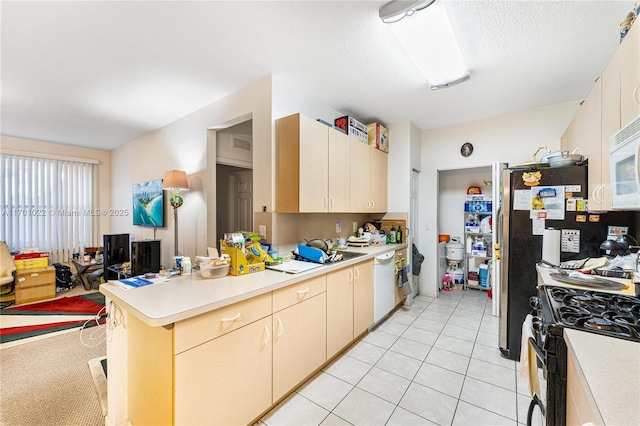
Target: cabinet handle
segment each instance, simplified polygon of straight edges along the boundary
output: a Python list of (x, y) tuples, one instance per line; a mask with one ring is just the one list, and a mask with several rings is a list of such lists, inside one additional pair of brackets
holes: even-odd
[(350, 269), (349, 272), (349, 282), (353, 282), (354, 277), (354, 273), (352, 269)]
[(358, 267), (354, 267), (355, 273), (355, 280), (358, 280), (360, 276), (359, 269)]
[(307, 288), (303, 290), (298, 290), (297, 293), (299, 295), (306, 295), (304, 294), (308, 293), (309, 289)]
[(634, 99), (636, 103), (640, 104), (640, 97), (639, 99), (638, 94), (640, 91), (640, 84), (637, 84), (633, 92), (633, 99)]
[(329, 198), (330, 202), (330, 208), (333, 208), (335, 204), (335, 201), (333, 196), (332, 196)]
[(233, 317), (229, 318), (225, 318), (221, 319), (221, 322), (229, 322), (237, 320), (239, 317), (240, 319), (241, 313), (239, 312)]
[(592, 190), (592, 197), (594, 201), (599, 202), (598, 198), (597, 197), (597, 193), (600, 186), (596, 187)]
[(323, 208), (327, 208), (327, 197), (323, 197)]
[(278, 337), (280, 337), (282, 336), (283, 328), (283, 324), (280, 318), (278, 318), (278, 327), (279, 325)]
[(373, 210), (375, 207), (375, 201), (373, 200), (371, 200), (371, 205), (370, 209)]
[(265, 331), (264, 335), (265, 335), (264, 343), (265, 347), (268, 343), (270, 338), (270, 334), (268, 326), (265, 323), (264, 327), (264, 331)]

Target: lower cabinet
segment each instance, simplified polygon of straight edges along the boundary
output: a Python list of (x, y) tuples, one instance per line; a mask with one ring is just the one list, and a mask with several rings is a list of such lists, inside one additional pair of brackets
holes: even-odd
[(273, 314), (273, 403), (277, 401), (305, 379), (326, 361), (326, 293), (322, 293), (305, 301)]
[(373, 266), (372, 261), (365, 261), (350, 267), (344, 268), (327, 274), (327, 360), (337, 354), (367, 329), (373, 322)]
[(367, 261), (359, 264), (354, 267), (353, 304), (353, 336), (354, 338), (365, 332), (373, 322), (373, 308), (374, 304), (373, 297), (373, 261)]
[[(366, 262), (313, 278), (164, 327), (150, 327), (129, 314), (127, 322), (127, 386), (127, 418), (131, 425), (152, 424), (168, 424), (189, 425), (217, 424), (232, 425), (249, 424), (325, 364), (327, 360), (347, 346), (373, 323), (373, 261)], [(116, 376), (111, 383), (120, 382)]]
[(352, 342), (354, 337), (353, 328), (354, 320), (353, 311), (354, 307), (353, 303), (354, 299), (353, 285), (354, 281), (354, 267), (347, 267), (327, 274), (327, 337), (326, 341), (327, 351), (327, 358), (331, 358)]
[(229, 425), (248, 424), (258, 415), (272, 405), (272, 360), (271, 315), (184, 352), (175, 356), (174, 363), (175, 396), (174, 394), (175, 418), (174, 424), (185, 425), (202, 425), (206, 424)]

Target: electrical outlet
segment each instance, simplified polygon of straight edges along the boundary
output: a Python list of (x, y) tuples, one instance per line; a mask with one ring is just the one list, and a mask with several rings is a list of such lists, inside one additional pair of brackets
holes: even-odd
[(354, 221), (353, 224), (353, 231), (355, 234), (358, 230), (358, 225), (357, 221)]
[(339, 234), (342, 232), (342, 224), (340, 223), (336, 223), (336, 233)]
[(260, 225), (259, 228), (259, 235), (262, 239), (266, 239), (266, 226), (264, 225)]

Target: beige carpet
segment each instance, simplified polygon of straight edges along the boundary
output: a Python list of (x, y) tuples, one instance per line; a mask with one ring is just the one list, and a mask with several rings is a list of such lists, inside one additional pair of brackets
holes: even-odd
[(80, 330), (0, 350), (0, 426), (29, 425), (104, 425), (104, 419), (88, 363), (91, 359), (106, 355), (106, 346), (104, 342), (92, 348), (84, 346), (80, 341)]

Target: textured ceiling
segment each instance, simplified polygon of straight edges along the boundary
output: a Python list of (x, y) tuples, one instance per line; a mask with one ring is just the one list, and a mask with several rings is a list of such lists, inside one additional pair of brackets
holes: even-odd
[(636, 1), (443, 1), (472, 75), (471, 80), (456, 87), (432, 92), (387, 27), (378, 17), (378, 8), (387, 1), (334, 2), (330, 1), (237, 2), (205, 1), (120, 1), (46, 2), (4, 0), (0, 3), (1, 69), (1, 134), (110, 150), (180, 118), (267, 75), (278, 74), (335, 109), (367, 121), (375, 119), (387, 123), (410, 120), (423, 130), (521, 110), (584, 98), (618, 46), (618, 26)]

